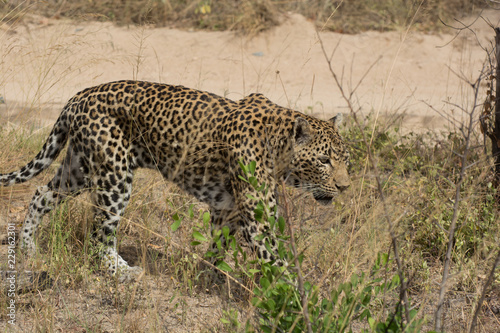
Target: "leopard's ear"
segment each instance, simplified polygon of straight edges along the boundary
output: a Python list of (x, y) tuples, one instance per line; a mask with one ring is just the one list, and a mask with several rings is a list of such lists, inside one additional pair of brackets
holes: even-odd
[(293, 135), (294, 139), (296, 145), (303, 145), (307, 144), (312, 140), (312, 136), (311, 129), (309, 122), (305, 119), (301, 117), (297, 117), (295, 121), (294, 126), (294, 131)]
[(337, 127), (341, 124), (343, 119), (343, 115), (342, 113), (338, 113), (337, 115), (330, 119), (329, 118), (329, 122), (331, 122)]

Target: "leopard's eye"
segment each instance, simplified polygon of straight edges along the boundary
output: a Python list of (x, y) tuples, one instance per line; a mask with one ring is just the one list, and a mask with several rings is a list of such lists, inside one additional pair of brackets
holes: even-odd
[(321, 162), (320, 163), (327, 165), (331, 165), (331, 161), (329, 157), (325, 156), (321, 156), (317, 159)]

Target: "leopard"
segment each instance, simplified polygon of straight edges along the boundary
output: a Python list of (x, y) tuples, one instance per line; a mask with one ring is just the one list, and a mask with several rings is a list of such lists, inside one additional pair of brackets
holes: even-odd
[[(158, 170), (164, 178), (209, 207), (212, 231), (228, 227), (231, 235), (241, 233), (242, 242), (253, 250), (257, 257), (266, 262), (277, 259), (277, 240), (269, 230), (269, 223), (256, 220), (256, 197), (267, 206), (271, 217), (277, 218), (279, 214), (279, 202), (278, 187), (283, 184), (310, 192), (318, 204), (327, 205), (350, 186), (349, 165), (349, 150), (339, 131), (342, 112), (327, 121), (276, 104), (261, 94), (254, 93), (235, 101), (215, 94), (178, 85), (131, 80), (123, 80), (98, 85), (80, 91), (66, 103), (41, 149), (31, 161), (17, 171), (0, 174), (0, 186), (9, 186), (25, 182), (38, 175), (51, 165), (66, 146), (66, 153), (53, 178), (45, 185), (37, 188), (30, 203), (19, 235), (22, 251), (30, 256), (36, 253), (35, 235), (44, 215), (64, 200), (88, 191), (92, 203), (94, 227), (93, 237), (99, 246), (99, 259), (103, 270), (123, 281), (133, 279), (143, 271), (139, 266), (131, 266), (118, 254), (117, 237), (120, 220), (131, 198), (133, 176), (138, 168)], [(253, 177), (267, 188), (264, 192), (246, 180), (243, 165), (254, 163)], [(219, 249), (214, 242), (209, 248), (215, 252)], [(224, 243), (224, 235), (218, 240)]]

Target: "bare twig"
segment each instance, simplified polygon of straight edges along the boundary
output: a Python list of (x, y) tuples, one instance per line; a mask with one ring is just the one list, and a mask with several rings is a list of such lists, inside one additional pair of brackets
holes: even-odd
[(459, 23), (463, 27), (455, 27), (450, 25), (446, 23), (440, 18), (439, 19), (441, 23), (445, 26), (449, 28), (451, 28), (457, 31), (456, 35), (449, 41), (443, 45), (439, 46), (438, 47), (438, 48), (442, 48), (448, 45), (454, 41), (460, 34), (463, 30), (467, 30), (473, 33), (476, 38), (476, 40), (480, 46), (484, 49), (479, 41), (475, 32), (471, 28), (476, 22), (480, 17), (481, 19), (482, 10), (480, 14), (476, 17), (472, 23), (468, 24), (468, 25), (464, 23), (457, 19), (454, 20)]
[(497, 66), (496, 69), (496, 90), (495, 107), (494, 114), (495, 112), (494, 130), (491, 137), (492, 147), (492, 155), (495, 156), (495, 174), (496, 186), (498, 186), (500, 182), (500, 149), (499, 145), (500, 141), (500, 96), (497, 95), (500, 91), (500, 28), (495, 28), (495, 42)]

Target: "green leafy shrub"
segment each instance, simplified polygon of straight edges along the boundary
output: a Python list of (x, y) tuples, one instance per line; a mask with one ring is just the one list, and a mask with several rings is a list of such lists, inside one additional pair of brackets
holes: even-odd
[[(234, 311), (228, 310), (221, 320), (224, 324), (235, 329), (240, 329), (244, 326), (246, 331), (251, 331), (255, 328), (264, 332), (282, 331), (287, 332), (306, 332), (308, 323), (304, 315), (303, 300), (297, 284), (298, 272), (301, 268), (294, 265), (295, 259), (288, 243), (289, 238), (285, 233), (286, 222), (281, 215), (276, 222), (263, 200), (253, 197), (256, 202), (255, 215), (258, 223), (268, 222), (272, 233), (278, 241), (278, 259), (289, 264), (280, 267), (273, 262), (260, 262), (259, 269), (253, 268), (256, 261), (249, 261), (246, 254), (230, 234), (227, 227), (213, 233), (213, 239), (219, 248), (219, 254), (208, 252), (206, 256), (209, 259), (217, 256), (217, 266), (220, 270), (241, 276), (245, 276), (253, 280), (258, 279), (258, 284), (254, 285), (251, 301), (258, 313), (257, 320), (249, 320), (244, 324), (239, 322)], [(410, 310), (411, 322), (405, 326), (402, 313), (403, 309), (400, 301), (382, 321), (372, 315), (372, 310), (378, 306), (386, 295), (395, 293), (400, 286), (399, 276), (390, 271), (391, 261), (387, 254), (378, 254), (370, 274), (352, 274), (350, 280), (333, 289), (326, 295), (321, 294), (320, 287), (309, 281), (303, 282), (308, 311), (309, 322), (313, 332), (352, 332), (352, 324), (356, 321), (365, 323), (373, 332), (414, 332), (422, 325), (422, 319), (416, 320), (417, 310)], [(256, 163), (252, 161), (249, 165), (239, 164), (244, 173), (240, 180), (250, 183), (259, 193), (267, 191), (265, 184), (260, 184), (254, 176)], [(210, 241), (208, 237), (204, 236), (196, 227), (192, 234), (194, 241), (190, 244), (197, 246)], [(175, 215), (172, 227), (173, 232), (179, 225), (179, 216)], [(227, 254), (234, 260), (234, 269), (225, 260)], [(208, 223), (209, 218), (206, 212), (203, 216), (203, 227)], [(299, 254), (298, 263), (302, 264), (303, 256)], [(221, 234), (226, 241), (225, 247), (221, 242)]]

